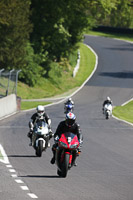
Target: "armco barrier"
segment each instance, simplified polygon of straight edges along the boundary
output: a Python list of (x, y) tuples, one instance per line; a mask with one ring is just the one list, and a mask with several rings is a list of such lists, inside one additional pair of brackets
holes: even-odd
[(7, 116), (16, 112), (17, 112), (17, 104), (16, 95), (14, 94), (10, 94), (12, 95), (9, 95), (0, 99), (0, 119), (1, 119)]

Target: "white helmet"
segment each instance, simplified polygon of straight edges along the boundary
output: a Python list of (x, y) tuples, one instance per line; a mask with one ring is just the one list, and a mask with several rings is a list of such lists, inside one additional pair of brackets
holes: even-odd
[(45, 111), (44, 106), (40, 105), (38, 105), (36, 109), (37, 111), (37, 113), (39, 117), (43, 116), (43, 115)]
[(107, 97), (107, 100), (110, 101), (111, 101), (110, 97)]
[(72, 101), (72, 98), (69, 98), (68, 101)]

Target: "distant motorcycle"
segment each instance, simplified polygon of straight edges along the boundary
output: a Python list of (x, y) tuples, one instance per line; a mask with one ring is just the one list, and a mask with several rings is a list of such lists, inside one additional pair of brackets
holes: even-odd
[(40, 157), (42, 156), (42, 152), (46, 150), (50, 143), (49, 142), (49, 132), (47, 123), (41, 120), (37, 122), (36, 123), (33, 130), (32, 139), (32, 145), (35, 150), (36, 156)]
[(112, 105), (108, 103), (109, 104), (105, 104), (104, 109), (105, 118), (108, 119), (112, 116)]
[(79, 143), (78, 139), (76, 135), (70, 132), (66, 132), (68, 133), (63, 133), (58, 141), (58, 146), (56, 150), (56, 157), (55, 155), (56, 163), (58, 168), (57, 170), (57, 174), (62, 177), (66, 177), (67, 175), (68, 170), (74, 165), (78, 152)]
[(70, 112), (73, 112), (74, 106), (73, 104), (69, 103), (70, 104), (65, 104), (64, 109), (64, 113), (66, 114)]

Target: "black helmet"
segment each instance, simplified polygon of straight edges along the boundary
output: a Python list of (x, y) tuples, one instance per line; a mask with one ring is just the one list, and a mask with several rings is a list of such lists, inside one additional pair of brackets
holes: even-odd
[(70, 112), (66, 114), (66, 124), (69, 128), (70, 127), (74, 125), (76, 120), (76, 116), (71, 112)]

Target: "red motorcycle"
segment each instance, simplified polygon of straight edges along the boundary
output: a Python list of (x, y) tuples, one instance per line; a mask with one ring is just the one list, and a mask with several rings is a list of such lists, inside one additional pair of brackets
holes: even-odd
[(62, 177), (66, 177), (67, 175), (68, 170), (74, 165), (78, 152), (79, 142), (77, 137), (78, 136), (70, 132), (66, 132), (68, 133), (62, 133), (62, 134), (58, 142), (58, 146), (56, 150), (56, 163), (58, 168), (57, 170), (57, 174)]

